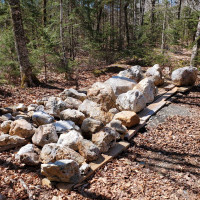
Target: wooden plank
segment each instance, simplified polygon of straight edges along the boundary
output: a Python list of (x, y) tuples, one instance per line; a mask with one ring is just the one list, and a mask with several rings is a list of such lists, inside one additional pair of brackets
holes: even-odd
[(112, 147), (110, 149), (107, 153), (101, 154), (101, 155), (98, 160), (94, 161), (89, 163), (91, 167), (91, 170), (84, 176), (80, 179), (79, 183), (75, 185), (76, 184), (61, 183), (59, 183), (55, 186), (60, 190), (64, 191), (66, 190), (70, 190), (74, 187), (75, 187), (88, 178), (93, 174), (94, 174), (96, 170), (97, 170), (109, 161), (118, 155), (123, 151), (127, 149), (130, 145), (130, 143), (125, 141), (122, 141), (118, 142)]
[(184, 93), (192, 89), (193, 86), (190, 86), (186, 87), (176, 87), (178, 88), (177, 91), (183, 93)]

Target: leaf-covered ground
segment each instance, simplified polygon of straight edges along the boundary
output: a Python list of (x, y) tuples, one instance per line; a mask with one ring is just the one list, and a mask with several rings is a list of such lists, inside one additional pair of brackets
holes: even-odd
[(132, 140), (130, 148), (97, 171), (94, 176), (89, 179), (70, 193), (66, 191), (60, 191), (55, 188), (50, 189), (41, 185), (41, 177), (39, 167), (29, 167), (17, 162), (14, 158), (15, 150), (0, 153), (0, 193), (6, 196), (7, 199), (28, 199), (27, 191), (22, 184), (22, 179), (26, 184), (29, 191), (29, 196), (31, 193), (34, 199), (66, 199), (104, 199), (109, 200), (149, 199), (173, 199), (181, 200), (190, 199), (200, 199), (200, 116), (200, 87), (196, 86), (187, 94), (182, 97), (175, 100), (173, 104), (181, 106), (183, 110), (188, 107), (192, 115), (186, 116), (170, 116), (162, 123), (155, 127), (149, 126), (141, 132)]

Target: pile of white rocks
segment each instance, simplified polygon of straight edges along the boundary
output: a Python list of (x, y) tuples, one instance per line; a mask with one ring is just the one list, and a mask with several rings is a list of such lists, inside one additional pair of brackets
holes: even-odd
[[(41, 165), (41, 173), (47, 177), (51, 181), (74, 183), (78, 182), (82, 175), (86, 174), (90, 168), (90, 162), (97, 160), (102, 153), (106, 153), (117, 141), (124, 138), (129, 128), (139, 124), (140, 120), (136, 113), (145, 108), (147, 104), (153, 101), (157, 93), (157, 87), (164, 82), (161, 69), (159, 65), (155, 65), (147, 70), (146, 74), (143, 74), (140, 66), (134, 66), (127, 70), (122, 71), (118, 75), (111, 78), (104, 82), (97, 82), (86, 92), (79, 92), (73, 89), (66, 89), (57, 96), (46, 97), (38, 100), (33, 104), (27, 106), (20, 104), (12, 108), (0, 108), (1, 133), (0, 138), (0, 151), (7, 150), (16, 147), (21, 147), (15, 157), (27, 165)], [(186, 83), (194, 83), (194, 81), (190, 81)], [(190, 77), (194, 80), (194, 75)]]

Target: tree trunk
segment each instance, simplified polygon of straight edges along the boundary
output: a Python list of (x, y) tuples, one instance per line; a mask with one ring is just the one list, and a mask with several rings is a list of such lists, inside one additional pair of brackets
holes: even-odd
[(122, 48), (122, 0), (120, 0), (119, 13), (119, 42), (118, 49), (121, 50)]
[(129, 33), (128, 18), (128, 14), (127, 9), (129, 5), (129, 3), (127, 2), (124, 7), (125, 22), (126, 32), (127, 44), (129, 48), (130, 44), (130, 40)]
[(164, 14), (163, 26), (162, 33), (162, 38), (161, 49), (161, 53), (164, 54), (165, 44), (165, 32), (166, 26), (167, 12), (167, 2), (166, 2)]
[(9, 5), (10, 5), (14, 31), (16, 48), (19, 62), (20, 66), (21, 82), (21, 87), (29, 87), (36, 86), (39, 84), (39, 80), (36, 77), (32, 72), (32, 68), (28, 55), (28, 51), (26, 41), (27, 41), (25, 35), (23, 26), (23, 22), (21, 13), (20, 2), (19, 0), (9, 0)]
[(178, 20), (180, 20), (181, 10), (182, 0), (179, 0), (178, 15)]
[(66, 47), (64, 41), (63, 25), (63, 0), (60, 0), (60, 40), (62, 51), (62, 60), (61, 58), (63, 67), (65, 70), (67, 74), (68, 68), (68, 60), (66, 56)]
[(200, 46), (200, 18), (199, 16), (198, 27), (197, 25), (197, 30), (195, 38), (195, 43), (193, 47), (192, 52), (190, 63), (190, 66), (194, 66), (195, 67), (197, 65), (196, 60), (198, 55), (198, 51)]
[(43, 0), (43, 21), (44, 27), (46, 27), (47, 17), (47, 12), (46, 8), (47, 4), (47, 0)]

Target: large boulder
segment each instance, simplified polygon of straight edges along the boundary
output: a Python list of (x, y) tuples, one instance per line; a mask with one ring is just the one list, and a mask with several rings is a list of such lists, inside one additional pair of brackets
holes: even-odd
[(48, 114), (43, 111), (36, 111), (38, 112), (34, 112), (32, 116), (32, 119), (35, 124), (39, 126), (41, 125), (48, 124), (52, 123), (54, 121), (54, 117)]
[(70, 120), (74, 122), (76, 124), (81, 125), (84, 119), (85, 119), (85, 115), (81, 112), (77, 110), (73, 109), (65, 109), (67, 110), (63, 110), (60, 114), (60, 118), (63, 120)]
[(79, 165), (74, 161), (72, 160), (59, 160), (54, 163), (44, 164), (41, 165), (41, 173), (45, 176), (51, 181), (63, 182), (72, 183), (76, 183), (79, 181), (80, 177)]
[(58, 133), (65, 133), (71, 130), (77, 130), (77, 127), (73, 121), (68, 120), (64, 121), (66, 120), (59, 120), (61, 121), (57, 121), (52, 124), (55, 126), (57, 134)]
[(152, 103), (150, 102), (154, 101), (154, 99), (156, 95), (158, 90), (157, 89), (157, 88), (154, 83), (153, 80), (149, 79), (150, 78), (146, 78), (142, 80), (135, 86), (134, 90), (135, 89), (137, 89), (142, 92), (146, 100), (146, 103)]
[(81, 103), (82, 105), (82, 101), (79, 100), (72, 97), (67, 97), (64, 101), (66, 105), (66, 108), (75, 109), (77, 110), (80, 105)]
[(51, 96), (45, 104), (45, 109), (47, 113), (55, 117), (59, 117), (61, 111), (65, 110), (67, 107), (66, 103), (59, 98), (52, 96), (52, 98)]
[(7, 134), (4, 134), (0, 135), (0, 151), (2, 151), (6, 150), (20, 146), (22, 146), (28, 143), (29, 142), (25, 139), (21, 137), (17, 136), (12, 136)]
[(23, 138), (28, 138), (32, 137), (35, 132), (35, 129), (32, 124), (23, 119), (18, 119), (20, 120), (14, 120), (16, 121), (12, 122), (9, 132), (10, 135), (17, 135)]
[(63, 100), (67, 98), (68, 97), (70, 97), (83, 101), (86, 99), (86, 94), (82, 93), (79, 92), (72, 88), (68, 89), (66, 89), (61, 93), (59, 95)]
[(195, 84), (197, 78), (197, 74), (198, 72), (197, 68), (193, 67), (185, 67), (177, 69), (176, 70), (172, 72), (171, 78), (174, 85), (179, 86), (190, 86)]
[(27, 165), (37, 165), (41, 162), (39, 162), (40, 149), (36, 146), (33, 144), (28, 144), (24, 146), (17, 152), (18, 153), (14, 156), (18, 159), (23, 163), (25, 163)]
[(131, 111), (124, 111), (117, 113), (114, 117), (115, 120), (120, 120), (124, 126), (127, 126), (125, 127), (130, 128), (134, 126), (139, 124), (140, 123), (140, 119), (138, 115), (135, 112)]
[(79, 111), (80, 111), (86, 115), (86, 116), (94, 119), (99, 120), (106, 124), (106, 123), (110, 122), (113, 116), (113, 114), (108, 112), (104, 111), (100, 105), (95, 102), (91, 101), (87, 99), (79, 106)]
[(106, 81), (104, 82), (107, 84), (111, 86), (113, 90), (116, 97), (123, 93), (125, 93), (130, 90), (132, 90), (137, 83), (137, 82), (131, 79), (129, 79), (125, 77), (114, 76), (112, 77)]
[(137, 65), (135, 66), (133, 66), (129, 69), (119, 72), (118, 76), (121, 77), (125, 77), (133, 80), (137, 82), (138, 82), (143, 78), (141, 66)]
[(78, 151), (78, 146), (79, 142), (83, 139), (82, 135), (78, 132), (74, 130), (71, 131), (67, 133), (61, 134), (58, 140), (57, 144), (58, 144), (64, 147), (68, 147), (76, 151), (77, 149)]
[(116, 103), (120, 111), (126, 110), (135, 111), (133, 112), (138, 112), (145, 108), (146, 106), (146, 99), (143, 94), (142, 92), (137, 89), (132, 89), (134, 90), (131, 90), (126, 93), (124, 93), (118, 96)]
[(75, 161), (80, 165), (82, 165), (84, 163), (85, 159), (78, 153), (72, 149), (68, 148), (69, 147), (59, 145), (55, 143), (52, 143), (44, 145), (41, 152), (40, 157), (41, 162), (44, 163), (55, 162), (56, 160), (65, 159), (70, 159)]
[(92, 142), (88, 140), (84, 139), (82, 140), (78, 143), (78, 150), (81, 156), (82, 155), (86, 160), (86, 162), (88, 162), (92, 161), (97, 160), (100, 154), (100, 151), (98, 147)]
[(118, 133), (112, 129), (107, 127), (104, 128), (104, 129), (92, 135), (92, 141), (100, 150), (100, 152), (104, 153), (108, 151), (109, 149), (113, 144), (114, 141), (115, 143), (117, 136), (118, 138)]
[(6, 120), (8, 121), (4, 121), (1, 125), (1, 131), (6, 134), (9, 133), (9, 129), (10, 131), (12, 121), (10, 120)]
[(91, 139), (93, 133), (100, 131), (101, 127), (102, 129), (104, 125), (101, 121), (90, 118), (85, 118), (87, 119), (84, 119), (81, 127), (82, 135), (85, 137), (83, 138), (90, 139)]
[(37, 145), (43, 147), (45, 144), (57, 142), (58, 140), (58, 135), (57, 135), (55, 126), (52, 124), (45, 124), (47, 125), (43, 125), (39, 126), (32, 138), (32, 142)]
[(116, 98), (111, 86), (107, 84), (101, 82), (97, 82), (92, 85), (92, 87), (88, 90), (87, 97), (88, 99), (97, 103), (101, 105), (102, 108), (106, 111), (107, 111), (112, 108), (115, 107), (116, 99)]
[(156, 86), (159, 86), (163, 84), (164, 82), (164, 80), (162, 76), (162, 71), (159, 65), (157, 64), (156, 63), (153, 67), (149, 68), (146, 72), (146, 77), (150, 77), (153, 81)]

